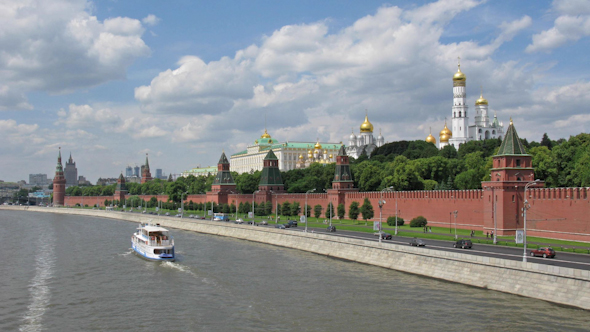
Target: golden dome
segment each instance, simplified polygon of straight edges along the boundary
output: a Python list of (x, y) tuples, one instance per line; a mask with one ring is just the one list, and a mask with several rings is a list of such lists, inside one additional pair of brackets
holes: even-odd
[(320, 141), (316, 142), (315, 146), (314, 147), (314, 148), (319, 150), (320, 148), (321, 150), (322, 146), (319, 142)]
[(428, 134), (430, 135), (426, 138), (426, 142), (436, 144), (436, 140), (434, 136), (431, 135), (433, 134)]
[(445, 125), (443, 129), (440, 133), (440, 142), (443, 143), (447, 143), (450, 138), (452, 137), (452, 133), (448, 128), (446, 123), (445, 121)]
[(299, 157), (300, 160), (304, 158), (302, 154), (300, 154)]
[(453, 81), (460, 81), (464, 82), (466, 80), (466, 76), (461, 71), (459, 65), (458, 71), (454, 74), (453, 79)]
[(481, 105), (488, 105), (488, 101), (484, 98), (483, 97), (482, 92), (479, 99), (477, 99), (475, 104), (476, 106)]
[(361, 124), (360, 129), (361, 132), (368, 132), (372, 133), (374, 128), (372, 124), (369, 122), (368, 117), (368, 113), (365, 118), (365, 121)]
[(325, 154), (327, 154), (327, 150), (325, 148), (324, 153)]
[(262, 134), (261, 138), (270, 138), (272, 137), (268, 134), (266, 128), (265, 131), (263, 135)]
[(332, 153), (331, 155), (330, 153), (329, 158), (332, 159), (333, 157)]

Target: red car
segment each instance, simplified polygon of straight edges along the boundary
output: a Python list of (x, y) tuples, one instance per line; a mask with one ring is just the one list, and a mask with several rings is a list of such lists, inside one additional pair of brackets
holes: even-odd
[(556, 254), (554, 250), (550, 247), (543, 247), (541, 248), (532, 250), (530, 253), (530, 255), (534, 257), (537, 256), (541, 256), (544, 258), (548, 258), (546, 257), (553, 258), (554, 258)]

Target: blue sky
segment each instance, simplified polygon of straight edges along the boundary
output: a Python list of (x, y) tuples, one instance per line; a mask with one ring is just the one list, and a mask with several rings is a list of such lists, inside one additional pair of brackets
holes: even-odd
[(587, 51), (590, 47), (590, 2), (578, 0), (544, 1), (484, 1), (468, 0), (412, 1), (162, 1), (7, 0), (0, 4), (0, 128), (4, 141), (0, 146), (0, 180), (8, 181), (28, 180), (28, 173), (54, 174), (58, 146), (67, 156), (71, 151), (80, 173), (93, 182), (100, 177), (115, 177), (128, 165), (141, 164), (149, 152), (151, 167), (177, 174), (192, 167), (214, 165), (222, 150), (230, 154), (244, 149), (263, 133), (265, 115), (269, 134), (280, 141), (347, 141), (352, 129), (357, 135), (366, 109), (378, 135), (380, 129), (386, 141), (424, 139), (431, 128), (435, 138), (452, 112), (452, 76), (456, 70), (458, 55), (467, 78), (467, 96), (471, 112), (481, 86), (491, 109), (506, 126), (512, 116), (519, 135), (538, 142), (546, 131), (553, 140), (588, 131), (590, 91)]

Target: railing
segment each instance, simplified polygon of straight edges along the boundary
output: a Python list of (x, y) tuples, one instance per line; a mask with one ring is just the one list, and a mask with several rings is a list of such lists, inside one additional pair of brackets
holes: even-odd
[(148, 241), (148, 245), (153, 246), (165, 246), (174, 245), (174, 241), (173, 239), (169, 239), (167, 240), (150, 240)]

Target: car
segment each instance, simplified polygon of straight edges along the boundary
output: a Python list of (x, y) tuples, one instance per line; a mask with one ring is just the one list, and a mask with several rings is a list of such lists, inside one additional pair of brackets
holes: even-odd
[(468, 249), (472, 248), (472, 241), (467, 239), (459, 239), (461, 240), (457, 240), (454, 244), (453, 247), (457, 248)]
[(332, 225), (330, 226), (328, 226), (327, 229), (328, 232), (336, 232), (336, 227)]
[(248, 225), (252, 225), (252, 224), (256, 225), (256, 223), (252, 220), (248, 220), (247, 223)]
[(178, 217), (182, 217), (182, 214), (177, 214), (174, 216)]
[(196, 217), (192, 214), (188, 216), (190, 217), (188, 218), (192, 218)]
[(217, 221), (222, 221), (222, 218), (218, 217), (216, 217), (212, 220)]
[(167, 212), (166, 211), (165, 216), (170, 216), (170, 214), (171, 213)]
[(293, 220), (288, 220), (287, 222), (290, 226), (291, 227), (297, 227), (297, 221)]
[(263, 225), (268, 225), (268, 221), (264, 220), (262, 220), (260, 224)]
[(553, 258), (554, 258), (556, 254), (554, 250), (550, 247), (540, 247), (542, 248), (535, 249), (530, 252), (530, 255), (533, 257), (537, 256), (541, 256), (544, 258), (548, 258), (546, 257)]
[(291, 226), (291, 224), (287, 223), (286, 223), (282, 225), (286, 228), (290, 228)]
[(381, 235), (381, 239), (391, 240), (392, 239), (392, 235), (388, 233), (382, 232), (381, 233), (377, 232), (378, 233), (374, 233), (374, 236), (378, 236)]
[(286, 228), (285, 225), (281, 224), (277, 224), (276, 226), (275, 224), (275, 228), (281, 229), (285, 229)]
[(425, 246), (425, 244), (423, 240), (422, 239), (414, 238), (408, 243), (412, 246)]

